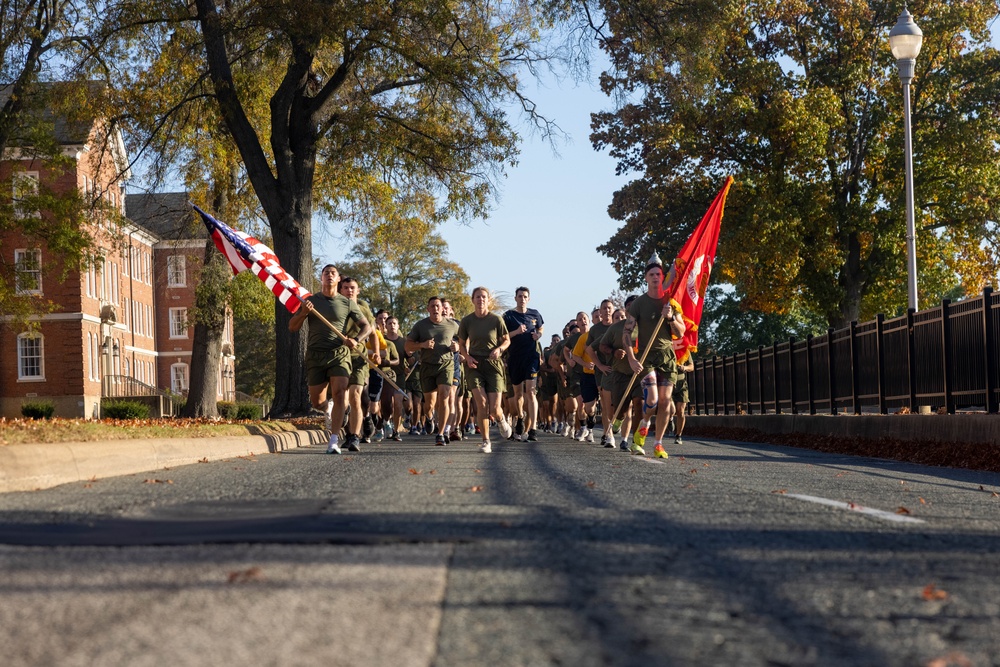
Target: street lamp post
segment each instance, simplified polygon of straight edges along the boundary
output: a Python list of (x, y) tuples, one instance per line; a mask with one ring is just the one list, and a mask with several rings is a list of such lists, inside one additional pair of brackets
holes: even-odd
[(910, 95), (910, 82), (913, 77), (916, 58), (920, 51), (922, 43), (922, 33), (905, 6), (889, 36), (890, 49), (896, 59), (902, 86), (904, 109), (904, 143), (905, 185), (907, 236), (908, 307), (914, 310), (918, 309), (913, 182)]

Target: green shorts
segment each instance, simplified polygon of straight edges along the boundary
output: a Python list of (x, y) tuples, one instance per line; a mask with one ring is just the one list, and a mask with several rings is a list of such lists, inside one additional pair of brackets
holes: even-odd
[(351, 370), (350, 350), (345, 346), (341, 345), (331, 350), (308, 350), (305, 357), (306, 373), (308, 386), (317, 386), (327, 384), (330, 377), (349, 377)]
[(349, 385), (354, 385), (363, 386), (367, 383), (369, 376), (369, 367), (366, 358), (362, 355), (351, 355), (350, 359), (351, 363), (351, 370), (349, 376)]
[(651, 349), (644, 362), (644, 371), (656, 370), (660, 377), (672, 378), (677, 372), (676, 356), (672, 348)]
[(467, 366), (465, 372), (468, 386), (472, 389), (483, 389), (487, 394), (494, 393), (502, 394), (505, 390), (504, 375), (501, 361), (475, 358), (478, 363), (476, 369), (472, 369)]
[(440, 385), (452, 386), (454, 378), (454, 363), (450, 360), (438, 367), (428, 366), (421, 367), (420, 388), (423, 393), (431, 393), (436, 391)]
[(568, 397), (581, 397), (581, 381), (582, 371), (577, 370), (578, 367), (575, 367), (570, 374), (568, 378)]
[(672, 396), (672, 398), (675, 403), (689, 403), (689, 389), (686, 374), (681, 372), (674, 375), (674, 386)]
[[(611, 394), (613, 409), (618, 406), (625, 394), (626, 389), (633, 376), (629, 373), (628, 375), (615, 372), (609, 374), (612, 386), (611, 390)], [(635, 379), (629, 392), (631, 399), (641, 399), (642, 395), (641, 384), (639, 378)]]

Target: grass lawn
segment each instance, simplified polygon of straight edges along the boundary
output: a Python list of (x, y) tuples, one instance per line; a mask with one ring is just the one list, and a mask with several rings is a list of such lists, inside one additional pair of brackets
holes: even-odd
[(322, 420), (305, 418), (298, 419), (263, 421), (243, 421), (200, 419), (87, 420), (83, 419), (0, 419), (0, 446), (17, 444), (98, 441), (156, 438), (195, 438), (225, 436), (260, 435), (322, 427)]

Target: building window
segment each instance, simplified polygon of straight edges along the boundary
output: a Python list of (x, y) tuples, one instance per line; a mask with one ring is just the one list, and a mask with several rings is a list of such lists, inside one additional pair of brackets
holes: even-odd
[(23, 294), (42, 294), (41, 269), (41, 249), (15, 249), (15, 284), (16, 292)]
[(44, 380), (44, 354), (43, 337), (40, 333), (21, 333), (17, 338), (18, 380)]
[(33, 200), (37, 198), (39, 185), (39, 173), (35, 171), (15, 172), (13, 179), (13, 193), (14, 213), (17, 218), (38, 217), (37, 203)]
[(179, 363), (171, 365), (171, 392), (179, 394), (188, 391), (188, 365), (183, 363)]
[(169, 308), (169, 338), (188, 338), (187, 327), (186, 308)]
[(167, 257), (167, 269), (168, 287), (186, 287), (186, 257), (183, 255), (173, 255)]

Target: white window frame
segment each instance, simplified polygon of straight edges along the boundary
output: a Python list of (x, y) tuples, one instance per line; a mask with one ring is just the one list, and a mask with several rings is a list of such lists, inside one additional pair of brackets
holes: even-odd
[(170, 366), (171, 372), (171, 391), (176, 394), (185, 393), (188, 389), (188, 364), (184, 363), (176, 363)]
[(186, 287), (186, 255), (171, 255), (167, 257), (167, 287), (173, 288), (176, 287)]
[(40, 176), (38, 171), (18, 171), (13, 174), (12, 183), (12, 193), (14, 208), (14, 214), (16, 218), (21, 219), (32, 217), (40, 217), (40, 212), (37, 210), (28, 210), (23, 204), (23, 199), (25, 196), (34, 197), (38, 196), (39, 188)]
[[(25, 332), (17, 335), (17, 345), (18, 381), (45, 381), (44, 349), (44, 337), (41, 333), (35, 332)], [(29, 357), (25, 355), (25, 342), (29, 340), (37, 340), (37, 374), (27, 374), (25, 366), (26, 362), (30, 359), (36, 359), (36, 354)]]
[(169, 339), (188, 339), (187, 308), (170, 308), (168, 312)]
[[(42, 284), (41, 248), (19, 248), (14, 250), (15, 276), (15, 291), (19, 294), (34, 294), (39, 295), (43, 293)], [(22, 282), (22, 276), (29, 274), (37, 274), (34, 279), (34, 283), (38, 287), (31, 289), (25, 289)], [(22, 263), (29, 257), (33, 257), (34, 268), (28, 269), (22, 269)]]

